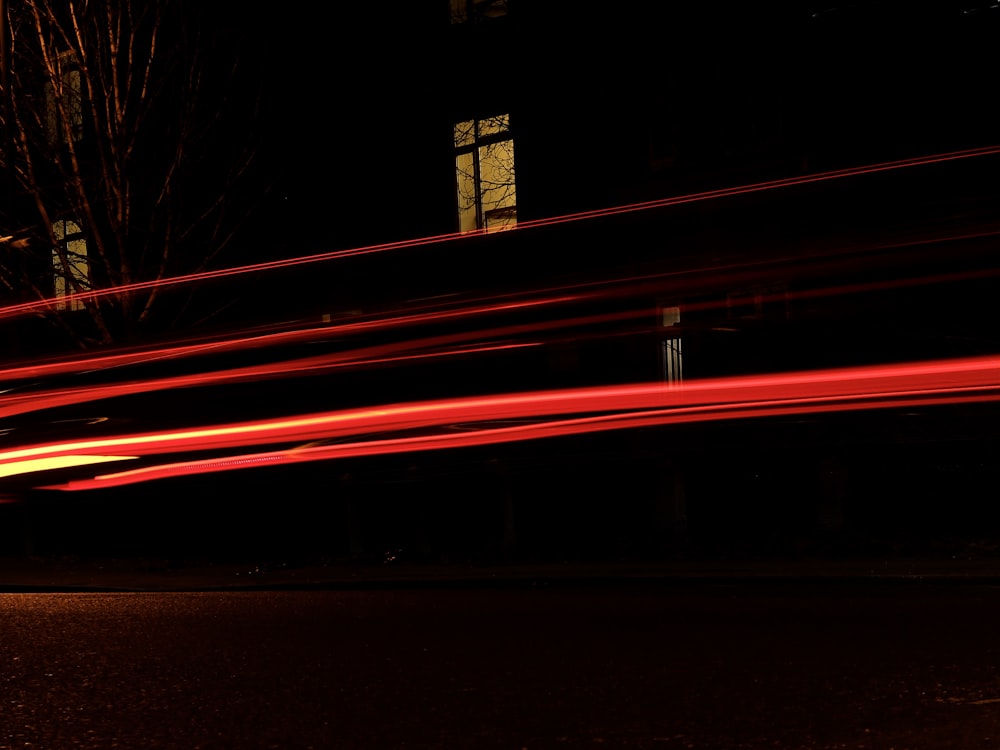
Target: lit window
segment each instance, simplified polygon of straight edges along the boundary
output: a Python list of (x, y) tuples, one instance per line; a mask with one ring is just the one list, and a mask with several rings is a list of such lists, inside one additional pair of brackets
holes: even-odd
[(493, 231), (511, 227), (516, 224), (516, 197), (513, 141), (510, 134), (509, 115), (505, 114), (481, 120), (471, 120), (458, 123), (454, 126), (459, 228), (462, 233), (482, 229)]
[(67, 301), (62, 299), (72, 294), (90, 289), (90, 274), (86, 240), (80, 227), (76, 222), (69, 220), (59, 220), (53, 223), (53, 233), (58, 245), (53, 248), (52, 256), (54, 279), (54, 294), (57, 299), (56, 308), (60, 310), (80, 310), (84, 308), (83, 300), (75, 299)]
[(70, 139), (74, 142), (80, 141), (83, 134), (82, 78), (80, 70), (74, 63), (72, 53), (62, 53), (55, 58), (54, 69), (49, 71), (49, 80), (46, 84), (46, 110), (48, 134), (51, 145), (66, 144)]
[(508, 0), (450, 0), (451, 12), (451, 24), (473, 23), (500, 17), (507, 15), (508, 9)]

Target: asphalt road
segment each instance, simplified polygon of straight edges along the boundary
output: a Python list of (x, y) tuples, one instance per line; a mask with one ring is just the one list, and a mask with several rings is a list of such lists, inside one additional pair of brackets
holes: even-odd
[(988, 585), (896, 584), (687, 584), (605, 587), (176, 593), (0, 594), (0, 748), (463, 748), (963, 748), (1000, 746), (1000, 588)]

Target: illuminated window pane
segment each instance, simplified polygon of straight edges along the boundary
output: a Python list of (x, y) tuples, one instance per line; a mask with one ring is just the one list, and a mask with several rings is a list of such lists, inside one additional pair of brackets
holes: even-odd
[(513, 142), (509, 139), (480, 147), (479, 151), (481, 198), (484, 220), (483, 225), (487, 228), (500, 228), (516, 223), (516, 188), (514, 180)]
[(455, 147), (458, 148), (473, 144), (475, 140), (475, 121), (466, 121), (455, 124), (454, 128), (454, 133)]
[[(70, 220), (58, 220), (53, 225), (53, 233), (58, 245), (53, 248), (52, 255), (54, 282), (54, 295), (57, 299), (90, 289), (89, 261), (86, 240), (78, 224)], [(62, 310), (82, 310), (85, 304), (79, 299), (57, 301), (56, 308)]]
[(479, 121), (479, 135), (483, 137), (509, 131), (509, 115), (504, 114)]
[(475, 176), (474, 157), (472, 152), (458, 155), (456, 160), (457, 172), (459, 231), (463, 232), (474, 231), (479, 227), (477, 216), (477, 208), (479, 203), (477, 185)]
[(456, 166), (459, 230), (465, 232), (481, 229), (494, 230), (510, 227), (516, 224), (516, 193), (514, 147), (509, 131), (509, 115), (505, 114), (481, 120), (463, 121), (455, 125)]

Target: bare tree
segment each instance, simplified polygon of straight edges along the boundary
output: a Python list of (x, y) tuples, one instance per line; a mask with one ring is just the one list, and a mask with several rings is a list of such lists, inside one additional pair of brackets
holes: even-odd
[[(9, 53), (3, 120), (8, 146), (0, 156), (14, 193), (0, 207), (0, 279), (15, 300), (55, 298), (44, 314), (84, 345), (120, 340), (155, 325), (166, 325), (180, 314), (176, 299), (164, 305), (163, 292), (155, 286), (129, 291), (128, 285), (202, 270), (231, 246), (249, 212), (248, 173), (255, 160), (250, 123), (255, 115), (256, 95), (241, 73), (241, 58), (209, 14), (212, 3), (186, 3), (181, 0), (6, 0)], [(93, 298), (71, 296), (107, 287), (126, 287), (121, 293)]]

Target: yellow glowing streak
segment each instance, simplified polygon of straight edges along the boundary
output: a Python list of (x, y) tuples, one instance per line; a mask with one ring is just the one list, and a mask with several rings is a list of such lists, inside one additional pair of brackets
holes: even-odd
[(0, 464), (0, 477), (43, 471), (47, 470), (138, 458), (134, 456), (84, 455), (64, 455), (61, 456), (31, 459)]
[(172, 442), (264, 432), (279, 432), (286, 429), (313, 427), (325, 424), (355, 420), (397, 413), (420, 412), (421, 408), (407, 408), (374, 410), (360, 413), (339, 414), (245, 425), (240, 425), (157, 434), (74, 442), (41, 446), (5, 452), (0, 452), (0, 465), (27, 456), (34, 456), (73, 450), (84, 450), (132, 445), (141, 445)]

